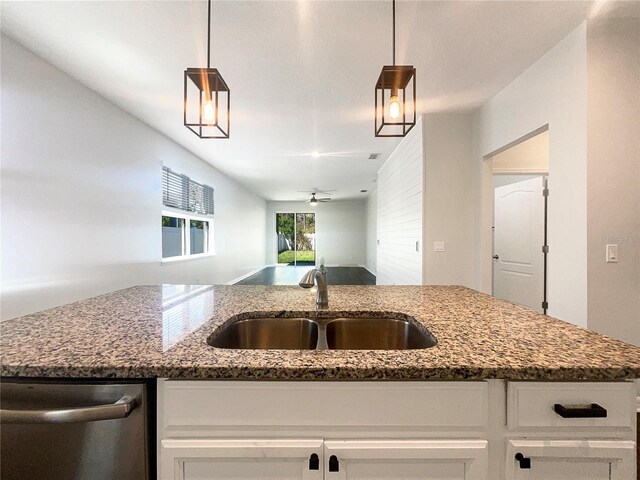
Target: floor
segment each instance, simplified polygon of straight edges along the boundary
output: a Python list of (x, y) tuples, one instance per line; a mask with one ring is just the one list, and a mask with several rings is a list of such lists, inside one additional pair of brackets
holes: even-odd
[[(279, 266), (275, 267), (268, 267), (253, 275), (235, 284), (239, 285), (297, 285), (306, 272), (313, 268), (310, 266)], [(327, 267), (327, 281), (329, 285), (375, 285), (376, 281), (376, 277), (363, 267)]]

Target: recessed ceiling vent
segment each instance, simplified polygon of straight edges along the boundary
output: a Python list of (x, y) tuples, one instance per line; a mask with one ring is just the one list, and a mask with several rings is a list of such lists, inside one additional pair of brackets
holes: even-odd
[(375, 160), (379, 158), (380, 157), (380, 153), (373, 153), (369, 155), (369, 160)]

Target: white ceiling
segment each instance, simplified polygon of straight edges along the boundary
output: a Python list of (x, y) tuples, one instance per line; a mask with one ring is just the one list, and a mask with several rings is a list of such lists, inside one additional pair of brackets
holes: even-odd
[[(232, 90), (231, 140), (201, 140), (182, 125), (183, 69), (206, 66), (206, 1), (1, 2), (2, 30), (55, 65), (267, 199), (292, 200), (307, 198), (298, 190), (333, 190), (333, 198), (361, 197), (360, 190), (373, 188), (376, 172), (400, 140), (373, 137), (373, 87), (382, 65), (391, 63), (391, 1), (301, 1), (214, 1), (212, 18), (212, 66), (218, 68)], [(410, 63), (417, 67), (417, 87), (420, 112), (472, 110), (493, 96), (587, 17), (592, 2), (521, 1), (400, 1), (397, 5), (397, 63)], [(374, 151), (382, 154), (378, 160), (367, 159)], [(311, 157), (313, 151), (321, 152), (318, 158)]]

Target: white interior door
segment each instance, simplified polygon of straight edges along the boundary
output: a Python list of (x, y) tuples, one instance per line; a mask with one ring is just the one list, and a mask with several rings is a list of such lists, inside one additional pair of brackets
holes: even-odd
[(544, 257), (542, 249), (544, 241), (544, 199), (543, 195), (544, 181), (543, 176), (495, 188), (494, 245), (494, 297), (510, 301), (542, 312), (544, 284)]

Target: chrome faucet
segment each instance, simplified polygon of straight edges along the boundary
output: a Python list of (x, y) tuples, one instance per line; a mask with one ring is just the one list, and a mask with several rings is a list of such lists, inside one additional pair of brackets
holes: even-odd
[(318, 307), (328, 307), (328, 294), (326, 274), (327, 270), (324, 264), (324, 259), (322, 259), (319, 268), (314, 268), (308, 271), (299, 282), (299, 286), (303, 288), (312, 288), (316, 283), (317, 285), (316, 303)]

